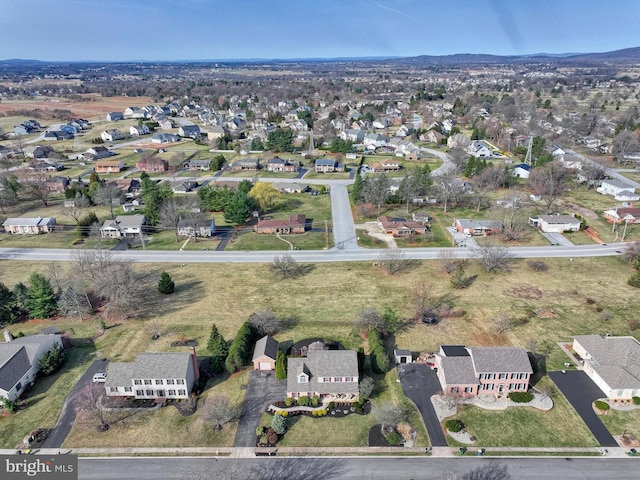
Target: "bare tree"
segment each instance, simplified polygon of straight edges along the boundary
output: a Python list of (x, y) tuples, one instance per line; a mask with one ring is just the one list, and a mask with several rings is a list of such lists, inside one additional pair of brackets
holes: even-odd
[(96, 427), (98, 431), (106, 431), (109, 427), (107, 417), (107, 413), (101, 405), (101, 397), (105, 395), (105, 390), (102, 384), (92, 383), (88, 383), (81, 391), (78, 400), (78, 406), (88, 415), (90, 420), (96, 423)]
[(85, 215), (86, 209), (85, 207), (88, 205), (76, 203), (72, 206), (66, 207), (62, 205), (58, 208), (58, 212), (62, 215), (74, 221), (77, 225), (80, 219)]
[(401, 406), (391, 403), (381, 403), (376, 409), (375, 413), (376, 417), (380, 423), (383, 431), (396, 428), (395, 427), (400, 423), (406, 420), (407, 414), (406, 410)]
[(281, 329), (282, 324), (281, 322), (272, 311), (266, 310), (260, 310), (250, 315), (248, 321), (254, 330), (261, 336), (268, 335), (273, 335)]
[(438, 255), (438, 260), (440, 265), (440, 269), (445, 273), (449, 274), (453, 273), (461, 262), (456, 255), (452, 249), (442, 249)]
[(595, 163), (589, 163), (584, 165), (578, 174), (578, 181), (585, 184), (586, 189), (593, 188), (597, 187), (606, 177), (605, 171), (606, 171), (605, 167), (599, 164)]
[(617, 161), (622, 163), (626, 161), (625, 158), (628, 153), (636, 151), (640, 148), (640, 143), (637, 134), (628, 130), (622, 130), (613, 140), (612, 145), (613, 149), (613, 153)]
[(508, 181), (508, 173), (505, 168), (495, 165), (491, 165), (473, 177), (473, 183), (474, 191), (473, 195), (476, 201), (476, 211), (479, 212), (482, 206), (486, 201), (489, 194), (499, 187), (505, 185)]
[(293, 257), (289, 254), (283, 254), (281, 257), (275, 256), (273, 262), (269, 264), (269, 268), (272, 273), (281, 278), (294, 278), (301, 274), (302, 270), (300, 266)]
[(93, 307), (88, 289), (88, 285), (85, 279), (71, 274), (66, 277), (61, 287), (61, 291), (58, 298), (58, 308), (62, 315), (69, 317), (77, 315), (80, 321), (83, 321), (85, 315), (92, 311)]
[(529, 209), (530, 203), (523, 194), (517, 193), (504, 198), (500, 206), (496, 206), (493, 210), (493, 216), (502, 223), (502, 228), (501, 237), (504, 241), (515, 242), (520, 241), (530, 234), (531, 228), (529, 224)]
[(22, 179), (20, 183), (23, 187), (23, 189), (26, 193), (42, 203), (45, 207), (49, 205), (49, 200), (51, 192), (46, 182), (47, 178), (45, 174), (41, 173), (34, 173)]
[(389, 197), (390, 180), (385, 173), (381, 173), (369, 177), (365, 180), (362, 193), (365, 201), (376, 205), (378, 214), (380, 214), (381, 206)]
[(150, 336), (152, 340), (156, 340), (161, 337), (164, 333), (164, 326), (159, 320), (154, 318), (145, 322), (145, 326), (144, 326), (146, 333)]
[(412, 200), (418, 197), (426, 194), (431, 184), (430, 170), (428, 166), (414, 169), (403, 178), (399, 186), (398, 194), (406, 204), (406, 213), (409, 214), (409, 206)]
[(500, 334), (501, 334), (510, 329), (516, 325), (515, 319), (505, 313), (497, 313), (493, 318), (492, 323), (498, 332)]
[(427, 321), (427, 323), (434, 323), (436, 318), (435, 311), (438, 306), (435, 293), (435, 288), (433, 285), (423, 280), (415, 285), (411, 290), (411, 296), (414, 303), (415, 315), (415, 319), (419, 321)]
[(493, 243), (486, 243), (488, 244), (478, 245), (472, 249), (472, 253), (482, 267), (488, 272), (505, 272), (510, 271), (511, 264), (513, 259), (511, 254), (506, 247)]
[(540, 196), (545, 205), (545, 213), (548, 214), (552, 211), (553, 205), (566, 191), (567, 170), (558, 162), (553, 162), (542, 167), (538, 167), (533, 169), (530, 175), (529, 182), (532, 189), (536, 195)]
[(431, 189), (434, 195), (443, 206), (443, 212), (447, 213), (450, 204), (457, 204), (464, 198), (467, 190), (465, 184), (459, 179), (453, 176), (445, 175), (435, 178)]
[(457, 409), (458, 406), (463, 404), (467, 397), (459, 393), (454, 392), (450, 392), (445, 394), (442, 390), (439, 394), (439, 398), (442, 403), (448, 410), (452, 410)]
[(106, 183), (101, 187), (96, 190), (93, 196), (94, 203), (101, 205), (108, 206), (110, 211), (110, 215), (112, 219), (115, 218), (113, 213), (114, 204), (120, 204), (123, 197), (123, 192), (113, 183)]
[(620, 256), (622, 260), (628, 263), (632, 263), (638, 259), (640, 252), (640, 241), (635, 241), (626, 244), (625, 247)]
[(410, 262), (402, 250), (397, 248), (385, 248), (380, 252), (377, 263), (389, 274), (392, 275), (399, 273), (409, 268)]
[(143, 277), (135, 272), (131, 264), (122, 262), (113, 262), (110, 267), (105, 271), (101, 271), (94, 283), (94, 290), (102, 296), (107, 302), (105, 310), (105, 315), (109, 316), (113, 313), (117, 313), (123, 321), (124, 320), (134, 314), (142, 311), (148, 296), (148, 290)]
[(200, 409), (204, 421), (212, 423), (213, 430), (216, 431), (222, 430), (225, 425), (239, 418), (240, 413), (240, 409), (238, 405), (232, 404), (227, 395), (219, 392), (213, 392), (206, 400)]
[(354, 323), (354, 326), (359, 330), (369, 330), (371, 327), (382, 332), (385, 326), (385, 322), (382, 316), (376, 309), (370, 307), (360, 313)]

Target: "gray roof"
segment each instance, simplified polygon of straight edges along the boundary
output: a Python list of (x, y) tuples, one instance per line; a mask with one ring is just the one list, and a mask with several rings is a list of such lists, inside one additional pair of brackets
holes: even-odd
[(590, 363), (594, 371), (613, 389), (640, 389), (640, 344), (634, 337), (604, 337), (597, 335), (574, 336), (575, 341), (582, 345), (592, 358), (584, 360)]
[[(309, 350), (306, 358), (288, 358), (287, 392), (294, 392), (302, 391), (317, 392), (324, 394), (358, 394), (358, 382), (318, 382), (318, 377), (353, 377), (358, 378), (358, 365), (356, 352), (352, 350)], [(310, 376), (308, 383), (298, 383), (298, 374), (304, 371)]]
[(605, 184), (619, 188), (623, 188), (624, 189), (633, 191), (634, 190), (633, 186), (623, 181), (615, 179), (606, 179), (608, 180), (603, 180), (602, 184)]
[(544, 221), (549, 224), (559, 224), (576, 223), (580, 223), (580, 220), (570, 215), (539, 215), (539, 219)]
[(524, 349), (515, 347), (475, 347), (468, 348), (474, 367), (476, 373), (533, 373), (530, 361), (527, 353)]
[(10, 342), (5, 349), (0, 350), (0, 389), (7, 391), (11, 390), (20, 379), (28, 372), (31, 367), (31, 363), (24, 345), (10, 345), (14, 342)]
[(255, 346), (253, 355), (252, 362), (257, 360), (260, 357), (264, 355), (271, 359), (276, 360), (279, 344), (272, 336), (266, 335), (257, 341)]
[(105, 386), (132, 386), (132, 379), (183, 379), (187, 377), (187, 373), (192, 366), (191, 353), (187, 352), (147, 352), (138, 355), (134, 361), (130, 363), (113, 363), (108, 366)]
[(35, 218), (7, 218), (3, 224), (5, 226), (34, 226), (45, 225), (56, 222), (55, 218), (45, 218), (37, 217)]
[(102, 228), (109, 228), (109, 227), (118, 229), (123, 228), (140, 228), (146, 220), (144, 215), (138, 214), (133, 215), (119, 215), (113, 220), (106, 220)]
[(441, 358), (441, 365), (446, 385), (474, 385), (479, 383), (478, 378), (475, 373), (472, 359), (468, 356), (456, 356), (450, 357), (446, 356)]
[(502, 222), (495, 220), (486, 220), (464, 219), (456, 219), (462, 228), (485, 229), (502, 229)]

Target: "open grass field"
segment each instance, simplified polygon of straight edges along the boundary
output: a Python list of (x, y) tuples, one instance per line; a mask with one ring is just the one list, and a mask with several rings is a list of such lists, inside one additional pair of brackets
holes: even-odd
[(640, 439), (640, 409), (638, 409), (627, 411), (622, 411), (610, 409), (606, 413), (606, 415), (600, 415), (599, 417), (612, 435), (621, 435), (624, 433), (627, 435), (633, 435), (636, 439)]
[[(478, 407), (466, 405), (459, 407), (459, 413), (453, 417), (462, 421), (465, 425), (466, 430), (477, 439), (475, 444), (479, 447), (500, 447), (504, 446), (519, 447), (596, 447), (598, 443), (568, 402), (561, 393), (557, 392), (553, 397), (554, 406), (550, 411), (545, 412), (529, 407), (515, 407), (497, 411), (486, 410)], [(449, 444), (453, 446), (464, 446), (453, 440), (448, 436)], [(547, 377), (544, 381), (550, 381)]]
[[(370, 428), (379, 423), (375, 413), (377, 406), (387, 403), (392, 403), (403, 406), (408, 413), (407, 421), (417, 432), (415, 447), (426, 447), (430, 444), (422, 418), (416, 407), (403, 393), (400, 384), (396, 382), (397, 376), (397, 371), (393, 370), (382, 376), (376, 376), (377, 387), (371, 399), (372, 409), (371, 414), (362, 416), (354, 414), (341, 418), (337, 418), (329, 416), (323, 417), (294, 416), (287, 418), (288, 431), (278, 445), (284, 447), (316, 446), (321, 447), (367, 447)], [(260, 425), (269, 426), (273, 415), (265, 413), (261, 419)]]

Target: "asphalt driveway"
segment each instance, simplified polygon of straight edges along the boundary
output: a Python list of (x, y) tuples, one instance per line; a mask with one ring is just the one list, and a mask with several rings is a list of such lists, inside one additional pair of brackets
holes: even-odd
[(602, 447), (618, 447), (617, 443), (611, 434), (604, 425), (593, 410), (592, 405), (593, 401), (604, 397), (603, 393), (589, 377), (583, 371), (577, 370), (572, 370), (562, 374), (562, 371), (549, 372), (549, 376), (555, 383), (583, 420)]
[(446, 438), (431, 401), (431, 396), (437, 394), (442, 389), (438, 380), (436, 373), (425, 365), (419, 364), (408, 364), (406, 365), (399, 365), (399, 376), (404, 393), (415, 403), (423, 418), (431, 443), (432, 447), (447, 447)]
[(89, 367), (65, 399), (58, 421), (48, 437), (42, 444), (41, 448), (60, 448), (70, 432), (79, 409), (79, 399), (82, 389), (87, 385), (92, 383), (93, 375), (99, 372), (104, 372), (107, 366), (108, 360), (104, 359), (95, 360)]
[(242, 409), (234, 442), (234, 447), (256, 447), (256, 430), (259, 425), (260, 418), (270, 404), (279, 400), (283, 400), (286, 396), (286, 380), (275, 380), (275, 372), (267, 372), (253, 371), (251, 373), (244, 402)]

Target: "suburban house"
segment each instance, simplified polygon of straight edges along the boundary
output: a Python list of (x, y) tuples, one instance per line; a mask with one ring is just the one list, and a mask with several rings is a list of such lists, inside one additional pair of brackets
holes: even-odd
[(393, 160), (378, 162), (370, 165), (369, 170), (374, 173), (383, 173), (400, 171), (401, 168), (398, 162)]
[(172, 192), (177, 193), (187, 193), (192, 191), (198, 187), (198, 183), (193, 180), (188, 180), (180, 181), (170, 182)]
[(631, 336), (623, 336), (619, 337), (611, 336), (603, 337), (599, 335), (574, 336), (572, 349), (582, 360), (584, 371), (603, 392), (606, 397), (612, 399), (628, 399), (634, 396), (640, 396), (640, 342)]
[(466, 149), (467, 153), (468, 153), (476, 158), (492, 158), (492, 152), (487, 146), (484, 142), (477, 140), (476, 141), (472, 141), (470, 145)]
[(601, 186), (596, 189), (597, 192), (602, 194), (615, 196), (613, 197), (619, 201), (636, 201), (640, 200), (640, 194), (635, 193), (635, 188), (631, 185), (619, 180), (613, 180), (609, 179), (607, 180), (603, 180)]
[(102, 131), (100, 136), (103, 141), (106, 142), (111, 142), (115, 141), (120, 140), (124, 137), (121, 131), (117, 129), (109, 129), (109, 130)]
[(139, 136), (146, 135), (150, 133), (149, 127), (148, 126), (143, 124), (144, 125), (134, 125), (130, 127), (130, 135), (133, 136)]
[(273, 185), (279, 192), (284, 193), (303, 193), (309, 191), (310, 189), (309, 185), (305, 184), (293, 183), (273, 183)]
[(516, 391), (528, 391), (531, 376), (533, 372), (527, 352), (523, 349), (515, 347), (467, 347), (459, 345), (443, 345), (435, 356), (434, 366), (437, 370), (437, 375), (444, 393), (449, 394), (469, 396), (475, 396), (483, 394), (492, 394), (500, 396)]
[(407, 219), (402, 217), (389, 217), (384, 215), (377, 218), (378, 225), (386, 234), (390, 234), (396, 237), (401, 237), (410, 236), (414, 234), (424, 234), (428, 231), (428, 227), (424, 223), (420, 223), (415, 221), (407, 221)]
[(242, 159), (232, 163), (229, 168), (233, 171), (241, 171), (250, 170), (255, 171), (260, 169), (260, 164), (258, 159)]
[(266, 169), (271, 172), (297, 172), (299, 169), (299, 165), (295, 163), (292, 163), (287, 160), (284, 160), (280, 158), (276, 157), (268, 161)]
[(195, 139), (199, 138), (201, 134), (199, 126), (195, 125), (181, 125), (178, 131), (178, 135), (182, 137), (186, 137), (190, 138)]
[(82, 154), (85, 159), (90, 160), (97, 160), (106, 158), (117, 154), (108, 148), (104, 146), (96, 146), (90, 148), (83, 154)]
[(333, 159), (317, 159), (315, 162), (315, 173), (330, 173), (338, 171), (344, 171), (344, 165), (338, 163)]
[(276, 360), (279, 344), (273, 337), (266, 335), (257, 341), (254, 350), (252, 360), (254, 366), (254, 370), (259, 370), (264, 371), (275, 370)]
[(4, 333), (5, 342), (0, 343), (0, 398), (5, 398), (11, 401), (15, 400), (24, 392), (25, 388), (35, 381), (39, 366), (39, 359), (56, 345), (62, 348), (62, 336), (58, 334), (51, 334), (29, 335), (16, 338), (6, 329)]
[(127, 117), (136, 119), (145, 118), (146, 118), (147, 114), (147, 112), (142, 109), (138, 107), (129, 107), (124, 110), (124, 116)]
[(571, 231), (572, 232), (576, 232), (580, 230), (581, 222), (580, 220), (570, 215), (541, 215), (535, 219), (531, 218), (529, 221), (530, 225), (537, 227), (544, 233), (559, 233)]
[(531, 169), (531, 166), (523, 163), (522, 164), (518, 164), (513, 166), (511, 169), (512, 176), (519, 178), (525, 178), (523, 179), (529, 178)]
[(469, 235), (482, 236), (486, 236), (492, 234), (497, 234), (501, 232), (503, 228), (502, 222), (495, 220), (484, 220), (462, 219), (455, 219), (453, 225), (453, 226), (458, 232)]
[(359, 394), (359, 384), (357, 354), (352, 350), (323, 350), (309, 349), (306, 357), (288, 357), (287, 380), (287, 397), (296, 398), (304, 396), (317, 396), (324, 399), (346, 402), (354, 402), (358, 400)]
[(101, 236), (104, 238), (115, 238), (132, 237), (141, 234), (146, 223), (146, 219), (144, 215), (138, 214), (133, 215), (119, 215), (113, 220), (106, 220), (102, 227), (100, 228)]
[(610, 223), (614, 223), (619, 224), (626, 222), (630, 224), (640, 224), (640, 207), (628, 207), (626, 208), (616, 208), (604, 211), (603, 215), (606, 220)]
[(180, 141), (180, 137), (178, 135), (166, 133), (155, 133), (151, 138), (151, 142), (159, 144), (174, 143)]
[(99, 174), (102, 173), (117, 173), (121, 172), (125, 165), (124, 162), (116, 160), (100, 160), (95, 163), (95, 172)]
[(121, 112), (109, 112), (111, 113), (107, 113), (106, 118), (107, 121), (115, 121), (124, 120), (124, 114)]
[(189, 160), (184, 163), (184, 167), (191, 171), (209, 171), (211, 164), (211, 160)]
[(30, 145), (23, 148), (24, 155), (29, 158), (40, 159), (45, 159), (54, 154), (55, 154), (54, 148), (48, 145)]
[(269, 219), (265, 220), (260, 220), (257, 224), (255, 228), (256, 233), (261, 234), (300, 234), (305, 232), (306, 218), (304, 214), (292, 214), (288, 220), (273, 220)]
[(157, 173), (164, 172), (168, 170), (168, 162), (162, 159), (155, 157), (151, 157), (142, 159), (136, 163), (136, 167), (139, 171), (146, 172), (150, 172)]
[(133, 362), (123, 363), (109, 363), (106, 374), (105, 389), (107, 396), (115, 396), (134, 397), (138, 399), (188, 399), (195, 382), (199, 379), (199, 371), (195, 349), (191, 348), (191, 352), (148, 352), (139, 354)]
[(53, 193), (63, 193), (67, 188), (71, 182), (69, 177), (58, 176), (54, 176), (45, 180), (44, 184), (45, 183), (48, 190)]
[(186, 219), (181, 219), (178, 223), (177, 228), (177, 232), (179, 236), (190, 237), (210, 237), (214, 235), (215, 231), (215, 223), (213, 219), (209, 221), (204, 222), (200, 223), (194, 227), (193, 222)]
[(6, 233), (17, 234), (33, 234), (48, 233), (54, 230), (56, 223), (56, 218), (46, 218), (38, 217), (36, 218), (7, 218), (3, 223)]

